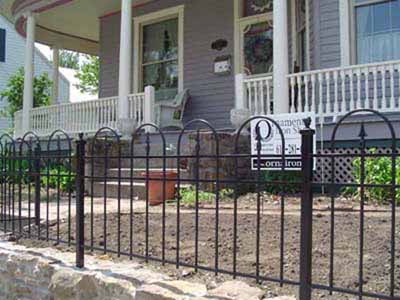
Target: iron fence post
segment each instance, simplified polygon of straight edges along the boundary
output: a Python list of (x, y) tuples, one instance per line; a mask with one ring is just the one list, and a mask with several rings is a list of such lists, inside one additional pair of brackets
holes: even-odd
[[(34, 178), (34, 182), (35, 190), (34, 199), (35, 221), (35, 225), (39, 227), (40, 226), (41, 212), (41, 207), (40, 209), (41, 201), (41, 175), (40, 177), (41, 169), (41, 150), (40, 145), (37, 145), (34, 150), (34, 163), (33, 167), (34, 169), (33, 171), (35, 175)], [(38, 233), (40, 230), (39, 228)]]
[(83, 138), (83, 134), (79, 134), (79, 139), (76, 143), (76, 265), (79, 269), (84, 267), (84, 194), (85, 188), (84, 184), (85, 174), (85, 148), (86, 142)]
[(301, 238), (300, 261), (300, 291), (299, 289), (300, 300), (310, 300), (312, 292), (312, 234), (313, 212), (313, 199), (312, 184), (314, 160), (313, 155), (313, 148), (315, 131), (310, 128), (310, 120), (305, 120), (306, 127), (307, 128), (301, 131), (302, 141), (301, 156), (302, 154), (302, 166), (303, 188), (301, 203)]

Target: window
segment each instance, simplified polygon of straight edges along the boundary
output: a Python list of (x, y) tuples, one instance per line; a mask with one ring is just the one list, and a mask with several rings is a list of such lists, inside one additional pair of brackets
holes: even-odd
[(400, 59), (400, 51), (397, 50), (400, 48), (400, 0), (378, 0), (374, 1), (368, 0), (352, 0), (354, 5), (355, 35), (355, 54), (357, 63), (361, 64), (375, 62)]
[(264, 22), (258, 22), (256, 21), (248, 25), (243, 28), (243, 70), (246, 75), (258, 75), (273, 72), (273, 28), (271, 22), (266, 21)]
[(5, 62), (6, 56), (6, 33), (5, 29), (1, 29), (0, 27), (0, 62)]
[(157, 23), (143, 26), (142, 31), (142, 57), (141, 61), (142, 65), (142, 90), (146, 86), (151, 85), (156, 88), (156, 100), (169, 100), (174, 98), (178, 92), (178, 18), (175, 18)]
[(145, 86), (152, 85), (155, 89), (155, 93), (156, 101), (170, 100), (174, 99), (177, 94), (182, 91), (184, 86), (183, 70), (184, 20), (184, 6), (182, 5), (139, 16), (134, 18), (134, 48), (140, 51), (134, 51), (133, 88), (135, 92), (143, 92)]

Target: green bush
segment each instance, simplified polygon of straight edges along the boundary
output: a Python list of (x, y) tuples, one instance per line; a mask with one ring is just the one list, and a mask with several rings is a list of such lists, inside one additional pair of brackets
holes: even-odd
[[(192, 207), (194, 207), (196, 202), (196, 192), (195, 187), (191, 186), (186, 188), (182, 188), (180, 191), (181, 200), (181, 204)], [(199, 190), (198, 195), (198, 199), (199, 203), (212, 203), (213, 200), (215, 200), (215, 193), (213, 193), (202, 191)], [(222, 200), (227, 198), (228, 197), (232, 196), (233, 192), (233, 190), (227, 189), (222, 189), (219, 194), (219, 199)]]
[[(392, 159), (389, 157), (367, 157), (365, 160), (364, 184), (389, 185), (392, 183)], [(392, 189), (388, 186), (387, 188), (379, 187), (367, 187), (364, 189), (365, 201), (374, 202), (380, 204), (386, 204), (391, 202), (392, 196)], [(357, 157), (352, 163), (353, 170), (351, 171), (357, 185), (361, 183), (361, 158)], [(356, 188), (346, 188), (346, 193), (356, 197), (360, 197), (360, 190)], [(396, 159), (396, 184), (399, 184), (400, 180), (400, 159)], [(400, 205), (400, 190), (396, 188), (396, 196), (395, 194), (396, 205)], [(376, 153), (376, 150), (371, 150), (372, 154)]]
[(65, 192), (70, 192), (74, 191), (75, 187), (75, 174), (69, 171), (69, 169), (62, 165), (56, 166), (57, 165), (49, 167), (51, 168), (46, 168), (41, 171), (42, 176), (41, 177), (41, 184), (43, 188), (49, 187), (50, 188), (57, 189), (59, 183), (60, 191)]
[[(290, 194), (293, 194), (301, 192), (302, 177), (302, 173), (299, 171), (264, 171), (263, 174), (263, 180), (267, 183), (265, 187), (265, 192), (273, 194), (278, 194), (282, 192)], [(270, 182), (283, 182), (283, 184), (274, 184)]]

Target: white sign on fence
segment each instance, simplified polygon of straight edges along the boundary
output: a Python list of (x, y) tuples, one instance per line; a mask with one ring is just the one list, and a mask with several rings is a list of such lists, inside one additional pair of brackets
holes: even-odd
[[(259, 160), (261, 170), (282, 170), (282, 136), (278, 128), (273, 122), (262, 119), (256, 119), (251, 122), (251, 130), (252, 156), (257, 155), (257, 128), (259, 128), (261, 140), (261, 149), (260, 153), (261, 157), (260, 161), (257, 157), (252, 157), (252, 170), (258, 170), (258, 162)], [(316, 117), (315, 113), (292, 113), (290, 114), (284, 114), (268, 116), (278, 124), (282, 131), (285, 144), (285, 155), (291, 156), (295, 155), (297, 157), (289, 157), (285, 158), (285, 170), (301, 170), (301, 136), (300, 131), (305, 128), (304, 120), (311, 117), (311, 128), (316, 129)], [(314, 152), (316, 149), (316, 140), (314, 137)]]

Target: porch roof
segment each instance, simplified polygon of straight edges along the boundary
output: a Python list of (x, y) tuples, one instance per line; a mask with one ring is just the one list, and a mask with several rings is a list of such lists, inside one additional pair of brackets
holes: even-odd
[[(0, 13), (14, 23), (17, 30), (21, 35), (25, 36), (25, 21), (24, 14), (30, 11), (36, 13), (37, 24), (36, 29), (36, 41), (51, 46), (56, 46), (63, 49), (67, 49), (90, 54), (98, 54), (99, 49), (98, 45), (99, 39), (99, 19), (110, 14), (119, 13), (121, 6), (121, 2), (116, 0), (111, 1), (109, 0), (0, 0)], [(133, 0), (133, 6), (137, 6), (155, 0)]]

